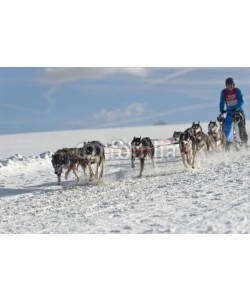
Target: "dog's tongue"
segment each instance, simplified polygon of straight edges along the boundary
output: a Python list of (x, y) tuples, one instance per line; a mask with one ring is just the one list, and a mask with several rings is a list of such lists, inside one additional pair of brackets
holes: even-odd
[(181, 145), (181, 152), (186, 152), (187, 148), (187, 145), (183, 145), (185, 144)]

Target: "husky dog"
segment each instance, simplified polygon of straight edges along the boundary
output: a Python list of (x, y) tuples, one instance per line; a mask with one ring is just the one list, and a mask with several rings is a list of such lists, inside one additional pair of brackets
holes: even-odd
[(179, 142), (179, 146), (182, 159), (183, 163), (186, 168), (191, 167), (193, 168), (194, 166), (194, 160), (196, 145), (195, 138), (191, 129), (189, 128), (182, 132), (180, 133)]
[(85, 173), (86, 164), (83, 160), (79, 159), (79, 148), (64, 148), (56, 151), (52, 156), (52, 160), (51, 160), (55, 173), (57, 176), (58, 181), (58, 185), (60, 185), (61, 181), (61, 175), (63, 171), (63, 169), (67, 169), (66, 173), (65, 174), (65, 179), (67, 180), (70, 172), (73, 171), (73, 172), (77, 179), (77, 183), (79, 181), (79, 177), (76, 172), (77, 169), (80, 164), (83, 169), (84, 173)]
[[(80, 152), (81, 152), (81, 157), (85, 162), (89, 169), (90, 175), (90, 179), (91, 181), (94, 175), (96, 179), (98, 179), (98, 177), (103, 177), (104, 173), (105, 163), (105, 151), (104, 149), (105, 147), (101, 142), (97, 141), (92, 141), (90, 142), (84, 143), (83, 147)], [(94, 173), (91, 166), (92, 164), (96, 164), (96, 170), (95, 175)], [(98, 172), (99, 168), (100, 167), (101, 167), (100, 176)]]
[(226, 136), (224, 132), (218, 126), (216, 121), (210, 121), (210, 123), (208, 125), (208, 135), (207, 133), (210, 143), (210, 145), (213, 151), (214, 150), (225, 151), (226, 147)]
[(150, 157), (152, 161), (153, 167), (155, 168), (154, 156), (155, 152), (155, 148), (152, 140), (148, 137), (143, 138), (139, 137), (134, 137), (131, 143), (132, 156), (131, 159), (131, 167), (134, 168), (135, 168), (135, 159), (138, 158), (140, 159), (140, 172), (139, 177), (142, 177), (142, 173), (144, 169), (144, 164), (146, 157)]
[(205, 154), (206, 160), (209, 149), (210, 144), (208, 136), (204, 133), (200, 124), (200, 122), (197, 123), (193, 122), (192, 127), (191, 127), (195, 138), (196, 148), (195, 154), (195, 158), (202, 152), (206, 153)]
[(174, 131), (173, 136), (173, 138), (176, 142), (179, 141), (180, 135), (181, 135), (181, 131)]

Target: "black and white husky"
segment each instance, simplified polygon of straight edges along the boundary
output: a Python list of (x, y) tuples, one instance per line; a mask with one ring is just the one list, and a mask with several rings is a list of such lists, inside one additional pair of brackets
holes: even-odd
[(131, 143), (131, 149), (132, 153), (131, 162), (131, 167), (134, 168), (135, 168), (135, 159), (138, 158), (140, 159), (140, 172), (139, 177), (141, 177), (144, 169), (145, 158), (150, 157), (152, 161), (153, 166), (155, 169), (155, 164), (154, 159), (155, 149), (154, 145), (152, 141), (149, 137), (142, 138), (140, 137), (134, 137)]
[[(104, 173), (105, 165), (105, 147), (101, 142), (97, 141), (93, 141), (85, 143), (84, 143), (83, 147), (81, 150), (81, 157), (85, 162), (89, 169), (90, 175), (90, 179), (91, 181), (94, 175), (97, 180), (99, 176), (100, 177), (103, 177)], [(92, 164), (96, 164), (96, 172), (94, 173), (91, 166)], [(98, 173), (99, 169), (99, 167), (101, 167), (100, 174)]]
[(180, 131), (174, 131), (173, 136), (172, 136), (175, 142), (176, 140), (176, 142), (179, 141), (180, 136), (182, 132)]
[(211, 148), (211, 150), (218, 151), (225, 151), (226, 147), (226, 136), (224, 132), (218, 126), (216, 121), (210, 121), (210, 123), (208, 125), (208, 136)]
[(206, 159), (208, 154), (210, 144), (208, 136), (204, 133), (200, 124), (200, 122), (197, 123), (193, 122), (192, 127), (191, 127), (195, 138), (196, 148), (195, 152), (195, 156), (194, 160), (198, 160), (197, 159), (202, 152), (204, 152)]
[(55, 173), (57, 176), (58, 181), (58, 185), (60, 185), (61, 181), (61, 175), (63, 171), (63, 168), (67, 170), (65, 174), (65, 180), (67, 180), (70, 172), (73, 171), (73, 172), (77, 179), (77, 183), (79, 181), (79, 177), (76, 172), (77, 168), (78, 169), (79, 164), (83, 168), (84, 174), (85, 172), (86, 165), (84, 161), (79, 158), (80, 153), (80, 149), (78, 148), (64, 148), (56, 151), (52, 156), (52, 160), (51, 160)]
[(196, 143), (195, 138), (193, 134), (193, 132), (191, 128), (189, 128), (184, 131), (185, 132), (180, 132), (179, 137), (179, 147), (183, 163), (186, 168), (192, 167), (193, 169), (194, 167), (194, 162), (196, 147)]

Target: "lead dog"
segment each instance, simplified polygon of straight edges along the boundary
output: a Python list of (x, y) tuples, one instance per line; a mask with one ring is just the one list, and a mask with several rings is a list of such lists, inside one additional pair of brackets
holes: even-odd
[(84, 161), (79, 158), (80, 150), (79, 148), (64, 148), (56, 151), (52, 156), (52, 160), (51, 160), (55, 173), (57, 176), (58, 181), (58, 185), (60, 185), (61, 181), (61, 175), (63, 171), (63, 168), (67, 170), (65, 174), (65, 180), (67, 180), (70, 172), (73, 171), (73, 172), (77, 179), (77, 183), (79, 181), (79, 177), (76, 172), (77, 169), (80, 164), (83, 169), (83, 170), (85, 174), (86, 165)]
[(216, 121), (210, 121), (210, 123), (208, 125), (208, 136), (210, 141), (211, 149), (216, 151), (217, 150), (221, 151), (225, 151), (226, 147), (226, 136), (224, 132), (218, 126)]
[(189, 128), (184, 131), (185, 132), (180, 132), (179, 139), (179, 147), (183, 163), (186, 168), (192, 167), (193, 169), (194, 167), (194, 158), (196, 149), (196, 145), (195, 136), (194, 138), (193, 132), (191, 128)]
[(146, 157), (150, 157), (152, 161), (153, 166), (155, 169), (155, 165), (154, 158), (155, 150), (154, 145), (151, 139), (148, 137), (143, 138), (139, 137), (134, 137), (131, 143), (131, 149), (132, 153), (131, 162), (131, 167), (134, 168), (135, 168), (135, 159), (138, 158), (140, 159), (140, 172), (139, 177), (142, 177), (142, 174), (144, 169), (144, 165)]
[[(80, 152), (81, 152), (81, 157), (85, 162), (89, 169), (90, 175), (90, 179), (91, 181), (94, 175), (97, 180), (98, 178), (99, 177), (103, 177), (104, 173), (105, 163), (105, 151), (104, 149), (105, 147), (101, 142), (97, 141), (92, 141), (90, 142), (84, 143), (83, 147)], [(96, 164), (96, 172), (94, 173), (91, 166), (92, 164)], [(99, 169), (100, 166), (101, 168), (100, 174), (98, 173)]]

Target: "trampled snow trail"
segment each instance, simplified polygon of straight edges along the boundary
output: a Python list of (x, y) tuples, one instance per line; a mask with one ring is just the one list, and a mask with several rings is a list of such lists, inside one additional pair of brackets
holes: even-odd
[(249, 196), (250, 154), (247, 150), (235, 153), (228, 153), (224, 159), (218, 155), (211, 157), (206, 164), (203, 160), (199, 167), (193, 171), (185, 170), (177, 151), (176, 157), (156, 159), (157, 169), (152, 169), (150, 160), (146, 161), (144, 176), (138, 179), (140, 161), (136, 161), (136, 169), (131, 169), (130, 159), (107, 159), (106, 176), (99, 182), (87, 182), (82, 175), (80, 184), (76, 185), (74, 175), (70, 174), (68, 181), (63, 180), (62, 186), (57, 186), (56, 179), (51, 163), (50, 154), (36, 157), (13, 157), (9, 160), (2, 160), (0, 170), (0, 233), (250, 233), (250, 205)]

